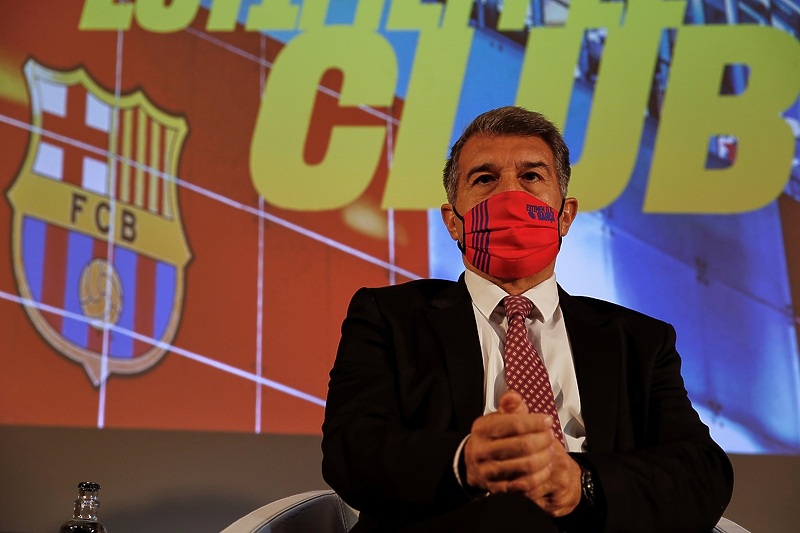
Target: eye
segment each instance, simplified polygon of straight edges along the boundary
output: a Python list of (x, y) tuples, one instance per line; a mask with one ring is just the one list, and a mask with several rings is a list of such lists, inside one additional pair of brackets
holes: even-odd
[(472, 181), (473, 185), (488, 184), (495, 180), (495, 177), (490, 174), (486, 173), (484, 174), (480, 174), (475, 176)]
[(527, 171), (520, 176), (520, 179), (527, 181), (536, 181), (540, 179), (541, 179), (541, 175), (536, 172), (531, 171)]

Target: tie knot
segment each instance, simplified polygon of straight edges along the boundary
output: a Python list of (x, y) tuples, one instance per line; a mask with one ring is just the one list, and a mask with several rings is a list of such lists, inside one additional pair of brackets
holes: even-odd
[(528, 317), (532, 312), (534, 305), (527, 297), (519, 295), (509, 295), (503, 299), (503, 303), (506, 315), (509, 320), (514, 316), (521, 315), (524, 317)]

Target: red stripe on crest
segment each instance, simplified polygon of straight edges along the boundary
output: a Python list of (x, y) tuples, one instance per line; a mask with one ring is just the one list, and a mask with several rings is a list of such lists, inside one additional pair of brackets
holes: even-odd
[[(136, 333), (152, 338), (154, 334), (154, 321), (156, 261), (143, 255), (139, 255), (137, 261), (134, 327)], [(152, 349), (152, 344), (134, 338), (133, 357), (139, 356)]]
[[(88, 328), (87, 339), (87, 349), (98, 354), (103, 354), (103, 330), (90, 325)], [(102, 240), (94, 239), (92, 255), (92, 259), (99, 259), (108, 260), (108, 243)], [(100, 291), (105, 295), (106, 300), (110, 296), (104, 291)], [(109, 305), (109, 301), (104, 301), (104, 305)], [(110, 338), (111, 332), (109, 332), (109, 344), (110, 342)]]
[[(61, 309), (65, 308), (66, 271), (68, 248), (68, 231), (60, 227), (48, 224), (46, 228), (44, 252), (44, 268), (42, 284), (42, 303)], [(60, 333), (62, 329), (63, 319), (62, 315), (45, 312), (43, 315), (56, 331)]]

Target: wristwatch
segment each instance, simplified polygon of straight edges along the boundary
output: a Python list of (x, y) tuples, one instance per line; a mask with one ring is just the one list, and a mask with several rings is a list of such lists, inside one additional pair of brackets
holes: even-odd
[(592, 473), (590, 469), (583, 464), (580, 464), (581, 472), (581, 502), (589, 506), (595, 505), (595, 486), (592, 477)]

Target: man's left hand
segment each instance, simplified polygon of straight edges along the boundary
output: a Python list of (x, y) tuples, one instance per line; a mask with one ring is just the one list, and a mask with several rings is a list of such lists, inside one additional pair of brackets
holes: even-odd
[[(554, 517), (564, 516), (572, 512), (580, 502), (581, 496), (581, 470), (579, 465), (569, 456), (561, 443), (554, 436), (554, 441), (551, 447), (552, 452), (551, 461), (551, 474), (544, 487), (532, 492), (523, 487), (517, 487), (514, 482), (510, 483), (509, 490), (523, 490), (541, 508), (550, 515)], [(543, 489), (545, 491), (544, 495), (540, 495)]]
[[(523, 492), (541, 508), (550, 515), (554, 517), (565, 516), (574, 510), (580, 502), (581, 496), (581, 468), (568, 454), (559, 440), (553, 435), (550, 447), (550, 474), (547, 480), (539, 484), (533, 485), (530, 477), (520, 477), (508, 483), (507, 490)], [(508, 411), (508, 407), (516, 403), (506, 398), (500, 404), (500, 412)]]

